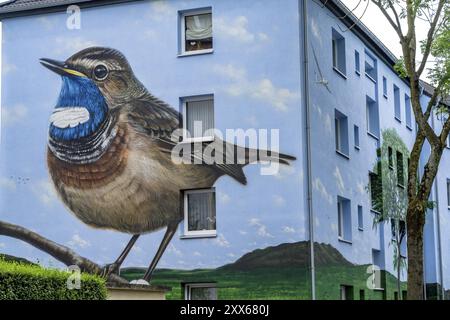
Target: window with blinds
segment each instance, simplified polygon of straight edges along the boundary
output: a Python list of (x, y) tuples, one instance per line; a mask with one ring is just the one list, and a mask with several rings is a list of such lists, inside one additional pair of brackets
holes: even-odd
[(216, 236), (216, 213), (215, 192), (214, 188), (210, 189), (190, 190), (184, 192), (184, 236)]
[(208, 96), (206, 97), (188, 98), (184, 99), (183, 107), (183, 111), (184, 137), (184, 141), (210, 141), (214, 139), (213, 128), (214, 130), (214, 102), (212, 96)]

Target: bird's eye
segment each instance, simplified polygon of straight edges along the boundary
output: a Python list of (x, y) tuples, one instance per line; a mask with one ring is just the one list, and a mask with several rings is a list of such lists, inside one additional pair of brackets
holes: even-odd
[(108, 70), (106, 66), (102, 64), (100, 64), (96, 66), (93, 71), (94, 77), (98, 80), (104, 80), (108, 75)]

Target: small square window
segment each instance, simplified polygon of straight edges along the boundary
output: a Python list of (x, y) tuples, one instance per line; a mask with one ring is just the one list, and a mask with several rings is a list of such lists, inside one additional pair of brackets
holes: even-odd
[(337, 110), (335, 108), (335, 136), (336, 150), (338, 153), (347, 157), (349, 156), (349, 147), (348, 126), (348, 120), (347, 116), (346, 116)]
[(215, 191), (213, 187), (212, 189), (204, 189), (184, 191), (184, 236), (202, 237), (209, 236), (216, 236), (216, 212)]
[(354, 145), (355, 149), (359, 150), (360, 148), (360, 144), (359, 131), (359, 127), (356, 125), (354, 125)]
[(184, 283), (182, 286), (184, 290), (184, 294), (185, 300), (217, 300), (217, 288), (215, 283)]
[(361, 205), (358, 205), (358, 212), (357, 210), (358, 214), (358, 229), (361, 231), (363, 231), (363, 209)]
[(332, 29), (332, 50), (333, 64), (333, 68), (339, 73), (345, 77), (346, 73), (346, 68), (345, 45), (345, 38), (340, 34), (333, 28)]
[(211, 9), (191, 10), (184, 12), (180, 12), (180, 24), (181, 28), (180, 37), (181, 41), (180, 50), (180, 55), (187, 55), (207, 53), (213, 52), (212, 16)]
[(181, 100), (182, 104), (183, 124), (183, 141), (190, 142), (212, 141), (214, 138), (214, 100), (212, 94), (207, 96), (202, 96), (183, 98)]

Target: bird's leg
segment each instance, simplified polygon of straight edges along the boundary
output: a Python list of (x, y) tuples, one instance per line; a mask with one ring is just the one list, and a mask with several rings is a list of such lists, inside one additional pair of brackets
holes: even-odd
[(166, 232), (160, 245), (157, 252), (152, 261), (143, 278), (145, 281), (150, 282), (151, 277), (161, 257), (166, 249), (177, 229), (179, 222), (177, 222), (168, 225)]
[(104, 269), (104, 274), (106, 275), (119, 273), (118, 272), (122, 264), (129, 253), (136, 242), (140, 235), (138, 234), (134, 234), (120, 255), (116, 260), (114, 263), (106, 265)]

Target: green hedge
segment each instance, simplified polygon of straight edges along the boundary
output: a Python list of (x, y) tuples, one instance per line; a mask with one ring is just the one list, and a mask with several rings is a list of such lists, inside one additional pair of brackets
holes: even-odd
[(28, 265), (16, 262), (8, 262), (0, 258), (0, 300), (105, 300), (107, 295), (105, 280), (100, 277), (82, 273), (81, 276), (81, 284), (80, 289), (75, 289), (69, 290), (66, 283), (70, 273), (60, 270), (43, 268), (37, 265)]

